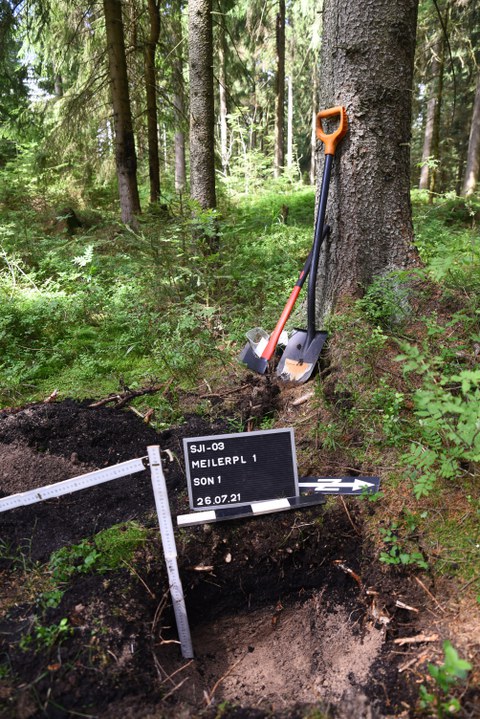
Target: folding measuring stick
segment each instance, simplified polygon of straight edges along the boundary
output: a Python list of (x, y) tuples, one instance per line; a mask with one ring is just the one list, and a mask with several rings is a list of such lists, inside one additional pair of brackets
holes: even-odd
[(148, 456), (132, 460), (53, 484), (5, 497), (0, 500), (0, 513), (12, 509), (57, 497), (142, 471), (150, 467), (152, 485), (156, 506), (170, 589), (176, 620), (182, 655), (186, 659), (194, 656), (183, 591), (178, 569), (176, 547), (165, 479), (161, 463), (160, 447), (155, 445), (147, 448)]

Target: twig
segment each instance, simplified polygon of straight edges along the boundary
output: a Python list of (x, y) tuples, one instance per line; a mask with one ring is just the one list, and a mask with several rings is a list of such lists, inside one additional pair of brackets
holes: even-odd
[(398, 645), (411, 644), (434, 642), (439, 640), (439, 634), (428, 635), (421, 634), (411, 637), (397, 638), (393, 640), (393, 643)]
[(174, 693), (187, 681), (188, 677), (185, 677), (183, 680), (176, 685), (168, 692), (162, 697), (162, 700), (165, 700)]
[(434, 602), (440, 610), (444, 613), (445, 613), (445, 609), (442, 607), (434, 596), (428, 589), (422, 581), (416, 576), (415, 575), (415, 579), (417, 582), (426, 593)]
[(462, 592), (472, 584), (480, 580), (480, 575), (477, 575), (474, 577), (461, 587), (459, 591)]
[(396, 606), (403, 609), (417, 613), (419, 612), (419, 609), (412, 606), (410, 606), (399, 600), (396, 600), (395, 605)]
[(169, 680), (171, 681), (174, 676), (180, 672), (187, 668), (193, 663), (193, 659), (190, 660), (190, 661), (176, 670), (171, 674), (165, 677), (165, 679), (161, 682), (164, 683)]
[(352, 519), (345, 501), (342, 495), (340, 495), (340, 499), (341, 501), (348, 518), (351, 525), (357, 535), (360, 535), (361, 533), (357, 527), (355, 525)]
[(400, 674), (401, 673), (409, 668), (414, 665), (420, 663), (426, 659), (428, 655), (426, 654), (422, 654), (419, 656), (415, 655), (415, 656), (403, 664), (399, 666), (398, 670)]
[(219, 686), (227, 677), (238, 665), (243, 660), (245, 655), (242, 655), (224, 674), (220, 677), (209, 692), (206, 689), (204, 692), (205, 699), (207, 703), (207, 706), (210, 706), (213, 700), (215, 692)]
[(161, 600), (158, 605), (152, 622), (151, 632), (153, 636), (154, 635), (158, 621), (166, 606), (168, 601), (169, 589), (167, 589), (164, 593)]
[(246, 384), (239, 386), (232, 389), (221, 392), (211, 392), (211, 391), (207, 394), (202, 394), (198, 395), (200, 399), (205, 399), (211, 397), (223, 397), (239, 392), (251, 386), (250, 384)]
[(152, 599), (156, 599), (156, 596), (136, 570), (130, 563), (125, 560), (122, 560), (123, 562), (126, 566), (137, 578), (145, 588)]
[(346, 573), (350, 575), (356, 582), (361, 590), (363, 590), (363, 583), (359, 575), (357, 574), (341, 560), (334, 560), (334, 564), (336, 565)]

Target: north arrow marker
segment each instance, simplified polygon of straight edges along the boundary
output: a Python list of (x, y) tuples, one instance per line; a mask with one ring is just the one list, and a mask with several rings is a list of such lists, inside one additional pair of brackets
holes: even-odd
[(361, 478), (343, 477), (345, 478), (320, 478), (313, 480), (313, 478), (305, 478), (313, 481), (299, 481), (299, 489), (313, 488), (316, 492), (327, 493), (340, 493), (351, 494), (365, 491), (369, 493), (374, 493), (378, 491), (379, 485), (379, 478), (375, 477)]

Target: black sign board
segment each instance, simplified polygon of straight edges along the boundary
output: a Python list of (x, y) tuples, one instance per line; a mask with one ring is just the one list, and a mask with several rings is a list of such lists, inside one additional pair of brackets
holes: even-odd
[(279, 429), (212, 436), (189, 438), (183, 439), (190, 507), (194, 510), (201, 510), (247, 504), (252, 502), (298, 495), (298, 479), (293, 429)]

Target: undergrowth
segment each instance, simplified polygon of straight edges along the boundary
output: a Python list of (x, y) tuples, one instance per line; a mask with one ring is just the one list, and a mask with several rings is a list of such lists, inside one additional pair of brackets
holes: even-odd
[[(198, 223), (211, 226), (211, 214), (196, 215), (194, 228), (190, 208), (172, 201), (168, 212), (155, 206), (142, 215), (138, 231), (117, 225), (108, 209), (95, 212), (79, 209), (74, 212), (82, 226), (70, 231), (64, 220), (69, 208), (56, 211), (45, 196), (37, 203), (25, 195), (23, 204), (8, 188), (0, 192), (0, 403), (8, 406), (46, 397), (56, 388), (60, 396), (85, 397), (105, 395), (127, 386), (132, 389), (175, 378), (175, 385), (192, 386), (208, 367), (222, 366), (230, 356), (232, 343), (240, 340), (251, 325), (275, 322), (278, 294), (287, 293), (309, 249), (315, 193), (310, 189), (295, 190), (285, 179), (255, 201), (245, 200), (240, 207), (226, 200), (216, 221), (220, 239), (220, 253), (209, 254), (198, 237)], [(289, 202), (288, 221), (285, 225), (285, 202)]]
[[(196, 215), (194, 228), (188, 203), (179, 204), (172, 192), (168, 209), (153, 207), (142, 216), (137, 230), (116, 225), (107, 202), (96, 211), (86, 211), (78, 202), (77, 215), (82, 224), (73, 233), (65, 224), (65, 210), (53, 209), (59, 197), (25, 195), (20, 203), (21, 184), (0, 195), (0, 402), (5, 406), (43, 398), (58, 388), (59, 396), (90, 397), (150, 384), (174, 382), (169, 393), (149, 395), (149, 403), (165, 421), (176, 414), (175, 393), (213, 375), (234, 358), (250, 326), (275, 326), (281, 297), (287, 297), (309, 250), (313, 225), (314, 191), (284, 179), (253, 195), (222, 195), (220, 214)], [(447, 196), (430, 203), (422, 193), (413, 192), (416, 244), (424, 268), (386, 274), (364, 289), (364, 297), (330, 318), (329, 333), (344, 346), (334, 397), (322, 398), (332, 409), (331, 417), (314, 429), (328, 452), (348, 451), (353, 465), (382, 465), (384, 451), (392, 452), (394, 467), (389, 480), (425, 506), (453, 486), (469, 486), (477, 481), (480, 458), (480, 242), (477, 229), (478, 202)], [(400, 518), (394, 534), (384, 535), (384, 561), (395, 563), (423, 562), (423, 552), (410, 541)], [(210, 228), (215, 220), (221, 245), (218, 253), (210, 254), (198, 238), (198, 223)], [(434, 544), (439, 531), (425, 514)]]
[(390, 487), (403, 498), (403, 510), (392, 509), (391, 519), (376, 528), (380, 560), (388, 564), (433, 569), (443, 574), (457, 575), (480, 591), (478, 509), (473, 488), (478, 484), (480, 461), (480, 371), (477, 364), (480, 351), (480, 242), (475, 222), (479, 204), (449, 197), (439, 198), (431, 205), (424, 196), (414, 193), (416, 245), (424, 264), (421, 269), (390, 273), (375, 279), (359, 301), (352, 302), (329, 320), (334, 385), (327, 379), (323, 400), (331, 411), (329, 421), (322, 420), (319, 437), (325, 449), (346, 452), (350, 465), (367, 467), (382, 474), (383, 488)]

